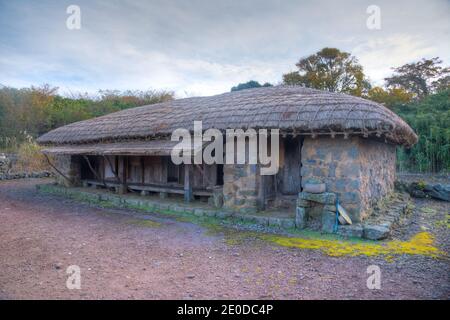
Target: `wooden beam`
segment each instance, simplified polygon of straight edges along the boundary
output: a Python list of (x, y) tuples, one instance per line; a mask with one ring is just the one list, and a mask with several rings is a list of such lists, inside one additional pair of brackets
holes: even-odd
[(69, 182), (69, 184), (73, 184), (73, 183), (72, 179), (71, 179), (62, 173), (56, 166), (52, 164), (48, 156), (46, 155), (48, 154), (43, 153), (49, 165), (59, 174)]
[(118, 174), (117, 169), (118, 168), (114, 169), (114, 166), (113, 166), (109, 157), (110, 156), (103, 156), (107, 161), (108, 162), (111, 169), (111, 170), (115, 176), (115, 177), (119, 184), (120, 182), (121, 184), (121, 181)]
[(107, 186), (105, 182), (104, 177), (103, 178), (98, 175), (98, 174), (93, 168), (90, 162), (88, 157), (85, 155), (83, 155), (83, 157), (87, 163), (89, 168), (97, 179), (103, 183), (104, 187), (108, 187)]

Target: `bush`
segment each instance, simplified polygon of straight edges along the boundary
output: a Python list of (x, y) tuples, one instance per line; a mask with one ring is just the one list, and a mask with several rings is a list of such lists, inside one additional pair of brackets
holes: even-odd
[(450, 172), (450, 90), (446, 90), (435, 94), (430, 95), (419, 101), (404, 105), (398, 105), (393, 108), (395, 112), (403, 118), (414, 130), (419, 137), (419, 142), (410, 149), (399, 148), (398, 153), (398, 167), (399, 171), (419, 172), (430, 173), (443, 173)]
[(30, 137), (28, 141), (24, 142), (19, 146), (17, 154), (17, 161), (13, 166), (12, 170), (18, 172), (28, 172), (51, 171), (47, 161), (45, 157), (41, 151), (41, 147)]

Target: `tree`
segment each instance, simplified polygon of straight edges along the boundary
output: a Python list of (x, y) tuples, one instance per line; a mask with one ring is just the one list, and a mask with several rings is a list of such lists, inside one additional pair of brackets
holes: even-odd
[(173, 92), (164, 90), (128, 91), (120, 91), (110, 90), (100, 91), (98, 96), (90, 96), (86, 94), (73, 94), (69, 97), (64, 97), (58, 94), (58, 88), (47, 85), (19, 89), (2, 86), (0, 90), (0, 149), (12, 151), (29, 136), (36, 137), (56, 127), (77, 121), (87, 119), (132, 107), (157, 103), (172, 100), (174, 96)]
[(448, 75), (440, 78), (433, 82), (433, 87), (434, 91), (438, 92), (443, 91), (450, 89), (450, 75)]
[(232, 92), (246, 89), (264, 87), (270, 87), (273, 85), (267, 82), (262, 85), (258, 82), (253, 80), (251, 80), (245, 83), (240, 83), (236, 86), (233, 86), (231, 89)]
[(412, 94), (401, 88), (396, 88), (386, 89), (386, 90), (380, 87), (372, 87), (368, 92), (366, 98), (371, 100), (382, 104), (391, 109), (395, 106), (399, 105), (403, 105), (409, 103), (413, 98), (413, 94)]
[(401, 88), (413, 94), (415, 98), (420, 99), (432, 93), (444, 90), (450, 87), (450, 67), (441, 67), (442, 60), (437, 57), (430, 59), (423, 59), (417, 62), (406, 64), (400, 67), (392, 69), (396, 72), (391, 77), (385, 78), (387, 88)]
[(342, 92), (358, 96), (360, 96), (370, 88), (370, 84), (364, 75), (363, 68), (358, 62), (356, 58), (349, 53), (341, 51), (335, 48), (325, 48), (312, 55), (301, 59), (296, 65), (299, 70), (294, 72), (288, 73), (283, 75), (283, 83), (291, 85), (301, 85), (307, 87), (330, 91), (331, 92)]

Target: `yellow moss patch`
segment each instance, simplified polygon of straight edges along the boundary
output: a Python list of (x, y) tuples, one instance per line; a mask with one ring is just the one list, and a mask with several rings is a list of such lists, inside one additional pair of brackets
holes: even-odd
[(268, 240), (282, 246), (304, 249), (312, 249), (319, 250), (330, 256), (374, 256), (383, 255), (390, 260), (393, 256), (405, 254), (412, 255), (421, 255), (433, 257), (440, 257), (445, 253), (433, 246), (434, 238), (430, 233), (422, 232), (416, 235), (408, 241), (403, 241), (395, 240), (381, 243), (369, 242), (354, 243), (354, 242), (336, 240), (320, 239), (313, 239), (295, 238), (271, 235), (265, 235), (264, 239)]

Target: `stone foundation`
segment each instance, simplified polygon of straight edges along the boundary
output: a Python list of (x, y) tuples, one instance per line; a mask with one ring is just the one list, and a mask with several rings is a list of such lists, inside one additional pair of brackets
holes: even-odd
[(240, 165), (236, 164), (237, 165), (224, 165), (224, 175), (223, 198), (223, 207), (228, 210), (245, 213), (255, 213), (260, 206), (258, 199), (260, 178), (258, 165), (252, 164), (244, 164)]
[(300, 192), (297, 200), (296, 217), (296, 228), (301, 229), (307, 227), (310, 220), (320, 221), (320, 227), (323, 232), (331, 233), (334, 231), (334, 227), (336, 220), (336, 194), (327, 192), (319, 193)]

